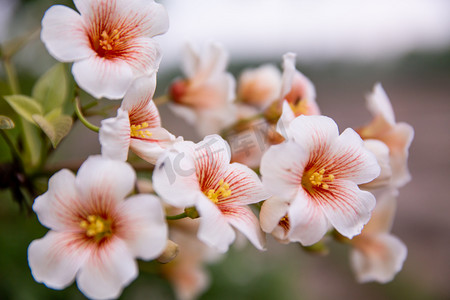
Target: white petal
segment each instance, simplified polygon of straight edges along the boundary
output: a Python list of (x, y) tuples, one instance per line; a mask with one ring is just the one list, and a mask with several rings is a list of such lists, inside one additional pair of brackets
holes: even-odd
[(83, 18), (73, 10), (67, 7), (60, 5), (54, 5), (47, 10), (42, 20), (42, 24), (41, 39), (45, 45), (50, 54), (58, 60), (64, 62), (70, 62), (86, 58), (95, 54), (91, 48), (88, 36), (83, 26)]
[(223, 179), (230, 187), (231, 195), (224, 199), (224, 202), (230, 202), (242, 204), (250, 204), (257, 203), (266, 199), (270, 196), (266, 191), (261, 182), (259, 178), (254, 171), (250, 169), (246, 166), (238, 163), (234, 163), (229, 165)]
[(169, 204), (178, 207), (192, 206), (202, 194), (196, 172), (194, 155), (193, 155), (195, 144), (186, 141), (174, 144), (173, 148), (169, 149), (158, 158), (153, 174), (153, 182), (155, 191)]
[(217, 207), (217, 206), (204, 196), (197, 202), (196, 207), (200, 216), (200, 224), (197, 235), (199, 239), (208, 245), (215, 248), (220, 252), (224, 253), (228, 250), (229, 246), (235, 239), (236, 234), (230, 225)]
[(70, 233), (49, 231), (43, 238), (33, 241), (28, 248), (28, 262), (34, 278), (38, 282), (42, 282), (47, 286), (54, 289), (63, 289), (71, 284), (75, 278), (76, 274), (90, 254), (91, 250), (84, 241), (85, 240), (76, 233)]
[(50, 179), (48, 191), (42, 195), (36, 198), (33, 205), (33, 209), (37, 215), (40, 223), (48, 228), (56, 230), (65, 230), (77, 227), (79, 220), (77, 216), (80, 200), (75, 185), (75, 177), (73, 173), (66, 169), (64, 169), (54, 174)]
[(128, 152), (130, 145), (130, 125), (128, 113), (122, 109), (118, 109), (117, 116), (118, 117), (102, 120), (100, 129), (99, 134), (99, 139), (101, 146), (101, 151), (102, 155), (108, 158), (122, 161), (126, 161), (128, 156)]
[(393, 109), (389, 99), (381, 84), (377, 82), (374, 86), (372, 93), (371, 93), (366, 96), (368, 109), (374, 117), (380, 115), (384, 117), (386, 121), (388, 121), (391, 125), (395, 124), (395, 117)]
[[(154, 94), (156, 87), (156, 75), (155, 73), (150, 76), (144, 76), (139, 78), (134, 81), (128, 90), (124, 97), (121, 107), (122, 109), (130, 112), (134, 110), (135, 112), (142, 110), (148, 106), (150, 106), (150, 109), (144, 109), (152, 114), (157, 114), (159, 119), (159, 114), (155, 105), (151, 100)], [(138, 123), (138, 120), (134, 121)], [(159, 126), (160, 124), (154, 124)]]
[(117, 238), (113, 239), (95, 250), (90, 257), (81, 268), (77, 275), (77, 284), (79, 289), (89, 298), (104, 299), (118, 298), (121, 293), (123, 288), (136, 278), (138, 274), (138, 270), (136, 262), (133, 257), (125, 242)]
[(139, 194), (128, 198), (120, 206), (120, 213), (125, 222), (123, 230), (125, 231), (123, 239), (126, 241), (134, 256), (146, 260), (154, 259), (160, 255), (165, 248), (167, 242), (167, 238), (168, 231), (164, 213), (160, 202), (158, 198), (152, 195)]
[(271, 197), (262, 203), (259, 218), (260, 216), (260, 224), (263, 231), (267, 233), (271, 233), (278, 225), (280, 221), (287, 213), (289, 208), (290, 202), (286, 200), (279, 198), (275, 197)]
[(289, 139), (292, 138), (292, 135), (289, 130), (290, 130), (290, 123), (295, 119), (295, 115), (288, 103), (287, 101), (283, 101), (283, 104), (282, 113), (277, 123), (277, 132), (281, 134), (285, 139)]
[(378, 177), (380, 173), (380, 168), (375, 155), (363, 146), (363, 142), (359, 135), (352, 129), (348, 128), (334, 141), (331, 152), (333, 156), (330, 160), (330, 163), (334, 166), (329, 169), (335, 169), (332, 174), (337, 178), (344, 179), (353, 181), (358, 184), (367, 183)]
[(91, 57), (74, 63), (72, 69), (73, 76), (80, 87), (96, 98), (105, 97), (111, 99), (117, 99), (122, 98), (132, 82), (134, 78), (132, 68), (125, 61), (117, 59), (115, 60), (108, 60), (95, 56)]
[(182, 137), (176, 138), (166, 130), (163, 128), (156, 128), (152, 129), (149, 129), (149, 131), (152, 135), (150, 139), (143, 139), (131, 138), (131, 147), (132, 151), (136, 153), (140, 157), (150, 163), (155, 164), (160, 155), (161, 156), (164, 151), (175, 143), (183, 141)]
[(398, 187), (402, 187), (411, 180), (411, 176), (409, 171), (407, 162), (408, 158), (408, 151), (414, 136), (414, 131), (413, 127), (408, 124), (404, 123), (397, 123), (391, 132), (386, 135), (382, 137), (382, 141), (386, 143), (390, 149), (390, 158), (393, 176), (393, 181), (394, 185)]
[(123, 59), (132, 68), (135, 78), (142, 76), (148, 76), (157, 71), (159, 67), (161, 59), (161, 50), (159, 44), (154, 40), (150, 38), (141, 37), (143, 38), (136, 38), (127, 42), (131, 45), (129, 45), (129, 50), (122, 54), (123, 55), (117, 59)]
[(371, 193), (359, 190), (356, 184), (350, 181), (335, 180), (328, 190), (324, 192), (320, 197), (316, 197), (315, 200), (317, 201), (330, 222), (339, 233), (351, 239), (354, 236), (359, 234), (364, 226), (369, 220), (376, 203), (375, 198)]
[(376, 200), (376, 205), (374, 209), (370, 220), (364, 227), (362, 234), (382, 233), (386, 233), (391, 230), (395, 214), (397, 203), (398, 189), (391, 187), (387, 187), (389, 188), (384, 188), (370, 191), (375, 196)]
[(97, 0), (74, 0), (75, 5), (85, 19), (94, 22), (99, 19), (113, 23), (120, 21), (128, 26), (128, 30), (133, 32), (133, 35), (144, 35), (150, 37), (164, 33), (168, 28), (168, 17), (165, 8), (160, 4), (153, 2), (155, 1), (137, 0), (120, 1), (114, 0), (105, 1)]
[[(84, 201), (105, 201), (109, 203), (123, 200), (133, 189), (136, 178), (135, 172), (131, 166), (123, 161), (113, 160), (100, 156), (90, 156), (82, 165), (79, 170), (76, 179), (76, 184), (78, 192), (82, 195)], [(109, 205), (106, 203), (101, 203), (101, 205)]]
[(325, 116), (309, 116), (301, 115), (293, 120), (290, 124), (289, 132), (291, 132), (293, 140), (309, 151), (316, 151), (316, 149), (322, 149), (332, 144), (332, 143), (339, 135), (338, 127), (337, 126), (333, 119)]
[(351, 253), (351, 265), (356, 275), (359, 282), (363, 282), (376, 281), (382, 283), (386, 283), (392, 280), (397, 273), (401, 270), (407, 255), (407, 249), (403, 242), (393, 235), (387, 234), (382, 234), (370, 238), (366, 245), (359, 247), (355, 247)]
[(223, 138), (218, 135), (210, 135), (205, 137), (202, 141), (196, 144), (195, 149), (195, 160), (196, 168), (198, 171), (200, 181), (206, 179), (216, 181), (210, 176), (221, 176), (228, 166), (230, 162), (231, 156), (231, 152), (230, 148), (228, 144)]
[(261, 230), (258, 220), (249, 207), (245, 206), (236, 206), (232, 207), (227, 207), (225, 217), (228, 222), (245, 235), (256, 248), (260, 250), (265, 250), (265, 245), (266, 241), (265, 234)]
[(286, 94), (288, 94), (291, 89), (292, 84), (295, 72), (296, 72), (295, 63), (296, 58), (296, 54), (290, 52), (283, 55), (283, 67), (282, 82), (280, 99), (283, 99)]
[(364, 140), (364, 144), (365, 148), (372, 152), (376, 156), (377, 162), (380, 166), (380, 175), (372, 181), (364, 185), (364, 189), (375, 188), (389, 185), (391, 181), (392, 177), (392, 172), (390, 163), (389, 152), (389, 148), (382, 142), (378, 140), (372, 139), (367, 139), (369, 140)]
[(308, 159), (308, 153), (299, 145), (291, 141), (287, 141), (281, 144), (271, 146), (264, 154), (261, 161), (261, 167), (262, 181), (267, 191), (273, 195), (286, 199), (293, 199), (297, 193), (301, 185), (301, 177)]
[(288, 214), (290, 225), (290, 229), (288, 238), (292, 241), (300, 242), (302, 245), (307, 246), (311, 245), (320, 241), (327, 231), (330, 223), (327, 220), (325, 215), (320, 207), (311, 199), (306, 194), (303, 190), (300, 190), (298, 196), (292, 203), (289, 209)]

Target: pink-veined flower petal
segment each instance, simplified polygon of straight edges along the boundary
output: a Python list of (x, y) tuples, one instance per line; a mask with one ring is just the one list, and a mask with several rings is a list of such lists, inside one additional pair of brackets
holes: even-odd
[(138, 125), (147, 122), (150, 128), (162, 126), (158, 110), (152, 99), (156, 86), (156, 75), (155, 73), (151, 76), (146, 76), (136, 79), (132, 84), (130, 88), (125, 95), (121, 105), (121, 109), (128, 111), (131, 123)]
[(99, 138), (101, 146), (101, 151), (104, 156), (109, 158), (123, 161), (127, 160), (131, 139), (130, 134), (130, 126), (129, 117), (127, 111), (119, 109), (116, 117), (102, 120), (100, 129), (99, 134)]
[(226, 173), (223, 176), (223, 180), (228, 183), (230, 187), (231, 195), (225, 199), (220, 203), (238, 203), (241, 205), (246, 205), (250, 204), (257, 203), (266, 199), (270, 196), (265, 190), (263, 185), (254, 171), (253, 171), (246, 166), (238, 163), (233, 163), (228, 166)]
[(322, 194), (315, 197), (313, 201), (316, 201), (330, 222), (339, 233), (351, 239), (354, 236), (360, 233), (363, 227), (369, 220), (376, 203), (375, 198), (372, 194), (366, 191), (361, 191), (354, 182), (346, 180), (335, 180), (329, 191), (322, 192)]
[(392, 280), (396, 274), (401, 270), (407, 255), (407, 249), (403, 242), (396, 237), (387, 233), (377, 235), (365, 238), (364, 245), (360, 247), (355, 246), (351, 253), (351, 265), (359, 282), (363, 282), (376, 281), (382, 283), (386, 283)]
[(134, 259), (130, 250), (124, 241), (118, 238), (114, 238), (92, 252), (90, 257), (84, 264), (77, 275), (77, 284), (79, 289), (89, 298), (102, 299), (107, 299), (116, 298), (121, 294), (123, 287), (127, 285), (138, 276), (138, 271), (137, 264)]
[(182, 137), (176, 138), (173, 135), (163, 128), (160, 127), (147, 130), (152, 134), (150, 139), (144, 139), (132, 138), (131, 140), (130, 147), (134, 153), (143, 159), (153, 164), (155, 164), (157, 160), (162, 153), (174, 143), (182, 141)]
[(286, 199), (293, 199), (301, 187), (301, 178), (307, 158), (308, 153), (298, 144), (291, 141), (287, 141), (284, 143), (271, 146), (264, 154), (261, 161), (261, 167), (262, 181), (267, 191), (273, 195)]
[(195, 167), (195, 162), (193, 154), (195, 145), (191, 142), (185, 141), (173, 145), (172, 149), (166, 150), (158, 159), (153, 174), (154, 189), (167, 203), (176, 207), (184, 207), (194, 205), (197, 199), (201, 193)]
[(380, 167), (374, 154), (365, 148), (362, 140), (358, 134), (351, 128), (348, 128), (337, 137), (332, 145), (332, 157), (328, 159), (330, 164), (335, 166), (329, 168), (333, 170), (333, 173), (336, 178), (350, 180), (358, 184), (368, 183), (380, 175)]
[[(110, 206), (106, 203), (114, 203), (123, 199), (133, 190), (136, 179), (136, 173), (130, 165), (122, 161), (107, 159), (101, 156), (90, 156), (79, 169), (75, 182), (79, 193), (81, 195), (84, 202), (89, 202), (91, 206), (98, 205), (103, 207), (106, 206)], [(99, 202), (97, 203), (90, 203), (92, 202)]]
[(34, 200), (33, 209), (37, 215), (40, 223), (50, 229), (57, 230), (72, 229), (78, 225), (79, 219), (73, 214), (73, 210), (78, 210), (80, 202), (79, 196), (75, 184), (75, 177), (73, 173), (67, 169), (63, 169), (56, 173), (50, 178), (48, 191)]
[(317, 151), (324, 152), (327, 146), (329, 147), (332, 143), (339, 135), (338, 127), (337, 126), (333, 119), (323, 116), (309, 116), (301, 115), (293, 120), (290, 124), (289, 132), (290, 132), (294, 141), (309, 151)]
[(298, 195), (291, 204), (288, 213), (290, 225), (290, 229), (287, 237), (292, 241), (299, 241), (302, 245), (307, 246), (311, 245), (320, 241), (327, 231), (329, 227), (329, 223), (324, 213), (319, 205), (313, 200), (302, 190), (300, 190)]
[(226, 207), (221, 207), (222, 212), (229, 223), (246, 236), (255, 247), (260, 250), (265, 250), (265, 241), (266, 243), (265, 234), (261, 230), (258, 219), (256, 217), (249, 207), (245, 206), (232, 206), (228, 207), (224, 206)]
[(84, 59), (94, 55), (94, 51), (91, 49), (89, 39), (83, 26), (84, 25), (83, 18), (73, 10), (67, 7), (60, 5), (54, 5), (47, 10), (42, 20), (42, 25), (41, 38), (50, 54), (60, 61), (65, 62), (70, 62), (76, 60)]
[(127, 220), (127, 223), (123, 225), (126, 235), (123, 237), (132, 252), (134, 256), (146, 260), (154, 259), (160, 255), (165, 248), (167, 241), (168, 231), (164, 213), (162, 207), (158, 198), (152, 195), (139, 194), (128, 198), (119, 207), (121, 218)]
[(77, 83), (85, 90), (96, 98), (106, 97), (112, 99), (117, 99), (122, 98), (134, 78), (132, 70), (128, 64), (122, 60), (116, 60), (112, 61), (103, 59), (96, 56), (89, 57), (91, 58), (78, 61), (73, 64), (72, 72)]
[(56, 289), (63, 289), (73, 282), (77, 273), (89, 256), (92, 250), (85, 242), (80, 233), (66, 232), (60, 232), (50, 231), (42, 238), (34, 241), (29, 245), (28, 252), (28, 262), (34, 278), (38, 282), (44, 282), (48, 287)]
[[(287, 215), (288, 210), (290, 206), (290, 201), (276, 197), (271, 197), (263, 202), (261, 208), (259, 218), (260, 216), (260, 224), (263, 231), (267, 233), (272, 233), (279, 224), (280, 220)], [(283, 239), (287, 237), (284, 235)]]
[(200, 224), (197, 235), (199, 239), (208, 245), (215, 248), (220, 252), (223, 253), (228, 250), (230, 244), (235, 240), (236, 234), (217, 206), (204, 196), (197, 201), (196, 206), (200, 216)]

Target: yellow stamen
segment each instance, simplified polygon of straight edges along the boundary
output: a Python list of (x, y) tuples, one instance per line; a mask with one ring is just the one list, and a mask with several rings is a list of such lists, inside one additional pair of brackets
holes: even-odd
[(110, 36), (105, 30), (101, 33), (101, 37), (99, 40), (99, 44), (103, 49), (108, 51), (112, 50), (115, 43), (120, 37), (120, 34), (118, 30), (116, 29), (114, 29)]
[(130, 128), (130, 136), (132, 137), (145, 138), (149, 138), (153, 135), (152, 134), (149, 130), (141, 130), (149, 127), (149, 123), (145, 122), (139, 125), (131, 125)]
[(96, 239), (96, 240), (100, 240), (104, 237), (110, 236), (112, 233), (111, 226), (111, 222), (110, 220), (106, 220), (101, 217), (97, 215), (89, 215), (86, 219), (81, 221), (80, 223), (80, 227), (86, 230), (86, 234), (88, 237), (92, 237)]
[(328, 189), (329, 187), (330, 186), (326, 183), (323, 182), (326, 180), (330, 182), (334, 181), (335, 176), (331, 174), (326, 177), (324, 177), (324, 174), (326, 170), (323, 168), (318, 172), (314, 172), (309, 178), (309, 180), (312, 185), (312, 186), (321, 187), (324, 189)]
[(231, 192), (229, 184), (222, 179), (221, 179), (218, 184), (218, 188), (214, 189), (210, 189), (204, 194), (215, 204), (219, 202), (219, 197), (224, 198), (231, 196)]

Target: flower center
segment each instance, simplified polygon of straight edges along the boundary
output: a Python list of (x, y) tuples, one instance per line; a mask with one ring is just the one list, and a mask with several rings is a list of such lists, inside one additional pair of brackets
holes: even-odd
[(333, 174), (329, 174), (328, 176), (324, 176), (324, 175), (326, 171), (323, 167), (319, 172), (315, 171), (316, 172), (309, 171), (311, 172), (307, 172), (303, 175), (302, 182), (303, 187), (307, 189), (308, 191), (312, 191), (312, 187), (321, 188), (326, 190), (330, 189), (328, 183), (333, 182), (335, 177)]
[(104, 50), (109, 51), (113, 50), (114, 46), (116, 42), (120, 37), (119, 31), (116, 29), (114, 29), (111, 34), (108, 34), (105, 29), (101, 34), (100, 38), (99, 39), (99, 44)]
[(152, 134), (149, 130), (145, 129), (149, 127), (149, 124), (146, 122), (143, 123), (138, 125), (131, 125), (130, 128), (130, 135), (131, 137), (144, 138), (149, 138), (153, 135)]
[(229, 184), (223, 181), (225, 180), (221, 179), (218, 184), (218, 187), (215, 189), (209, 189), (205, 194), (213, 203), (217, 204), (219, 201), (218, 197), (225, 198), (231, 196), (231, 192)]
[(80, 227), (86, 230), (86, 236), (94, 238), (99, 241), (104, 238), (112, 235), (111, 222), (111, 220), (106, 220), (103, 218), (97, 215), (90, 215), (85, 219), (87, 220), (82, 220), (80, 223)]
[(290, 228), (290, 224), (288, 215), (287, 214), (280, 219), (279, 224), (284, 230), (286, 232), (288, 232)]
[(304, 115), (308, 115), (309, 113), (309, 107), (306, 99), (303, 99), (299, 100), (294, 103), (289, 103), (290, 106), (295, 115), (295, 116)]

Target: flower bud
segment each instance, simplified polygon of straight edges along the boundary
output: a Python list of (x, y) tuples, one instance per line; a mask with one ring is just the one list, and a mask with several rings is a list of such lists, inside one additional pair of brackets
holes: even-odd
[(163, 264), (169, 263), (171, 261), (178, 255), (179, 251), (179, 249), (178, 244), (177, 244), (170, 240), (168, 240), (167, 243), (166, 247), (162, 254), (157, 258), (157, 261)]

